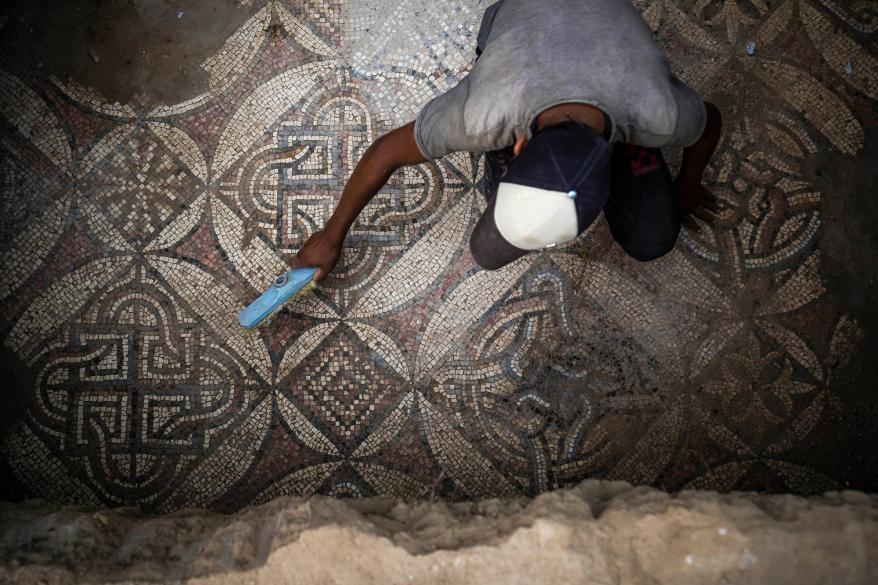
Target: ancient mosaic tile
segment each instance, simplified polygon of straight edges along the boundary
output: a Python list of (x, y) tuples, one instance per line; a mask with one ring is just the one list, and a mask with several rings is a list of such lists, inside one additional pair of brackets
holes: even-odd
[[(287, 266), (291, 254), (327, 220), (361, 154), (376, 137), (412, 119), (425, 102), (455, 85), (471, 68), (476, 34), (485, 0), (253, 2), (253, 16), (203, 64), (210, 80), (206, 92), (182, 103), (162, 106), (112, 103), (77, 83), (0, 72), (0, 203), (3, 345), (34, 373), (31, 408), (2, 445), (9, 467), (27, 495), (92, 504), (135, 505), (166, 511), (192, 506), (230, 509), (282, 495), (311, 494), (465, 498), (534, 493), (595, 476), (668, 486), (733, 489), (759, 464), (790, 491), (809, 491), (841, 485), (821, 471), (784, 458), (827, 419), (836, 400), (829, 384), (863, 340), (861, 325), (832, 305), (820, 275), (821, 193), (804, 170), (816, 154), (862, 155), (878, 88), (874, 42), (862, 40), (877, 29), (874, 10), (834, 0), (635, 0), (678, 76), (723, 108), (726, 129), (706, 181), (722, 204), (716, 221), (685, 228), (673, 253), (645, 265), (625, 259), (601, 219), (574, 243), (488, 273), (477, 268), (467, 250), (468, 235), (484, 206), (481, 158), (464, 153), (397, 172), (354, 225), (337, 270), (313, 295), (292, 302), (269, 328), (245, 333), (235, 315)], [(672, 168), (680, 164), (680, 151), (667, 149)]]

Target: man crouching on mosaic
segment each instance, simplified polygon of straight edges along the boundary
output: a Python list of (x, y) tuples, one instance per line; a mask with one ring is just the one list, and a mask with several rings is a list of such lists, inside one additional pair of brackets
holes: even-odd
[[(428, 103), (414, 121), (375, 140), (358, 163), (335, 210), (322, 230), (307, 240), (294, 260), (295, 265), (318, 267), (315, 279), (322, 280), (338, 262), (345, 236), (359, 213), (400, 166), (418, 164), (459, 151), (485, 153), (485, 192), (488, 203), (471, 236), (470, 249), (476, 261), (485, 269), (498, 269), (529, 252), (551, 248), (579, 236), (603, 210), (613, 237), (629, 255), (643, 262), (657, 258), (673, 249), (683, 219), (696, 212), (710, 214), (716, 203), (702, 185), (702, 175), (718, 143), (721, 129), (720, 112), (672, 74), (668, 63), (655, 44), (650, 28), (629, 0), (503, 0), (486, 9), (478, 37), (476, 66), (456, 87)], [(685, 146), (680, 174), (673, 179), (658, 147), (670, 145)]]

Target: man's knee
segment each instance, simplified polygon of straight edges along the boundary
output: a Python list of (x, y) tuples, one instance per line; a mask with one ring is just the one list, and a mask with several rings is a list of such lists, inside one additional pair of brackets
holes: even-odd
[(657, 243), (653, 242), (633, 242), (627, 245), (622, 246), (628, 255), (641, 262), (645, 262), (657, 259), (669, 253), (675, 247), (675, 240)]

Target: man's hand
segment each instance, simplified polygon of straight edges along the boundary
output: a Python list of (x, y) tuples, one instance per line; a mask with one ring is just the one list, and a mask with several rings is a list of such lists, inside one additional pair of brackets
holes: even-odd
[(318, 267), (314, 280), (321, 281), (332, 271), (340, 258), (342, 251), (343, 241), (329, 235), (325, 230), (315, 232), (305, 243), (292, 260), (294, 267)]
[(684, 184), (680, 181), (675, 181), (674, 185), (677, 192), (682, 223), (691, 230), (695, 231), (699, 229), (697, 223), (693, 220), (693, 216), (710, 223), (715, 220), (720, 207), (716, 196), (699, 182), (692, 184)]

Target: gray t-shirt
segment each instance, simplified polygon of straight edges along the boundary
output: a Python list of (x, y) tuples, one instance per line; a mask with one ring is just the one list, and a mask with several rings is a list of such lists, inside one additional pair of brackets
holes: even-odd
[(706, 125), (706, 109), (700, 96), (671, 73), (667, 60), (656, 46), (650, 28), (629, 0), (503, 0), (494, 15), (484, 51), (472, 70), (456, 87), (429, 102), (417, 116), (414, 133), (417, 144), (424, 157), (435, 159), (456, 151), (485, 152), (512, 146), (519, 135), (530, 139), (537, 115), (555, 105), (570, 102), (591, 104), (603, 110), (612, 122), (611, 142), (623, 142), (650, 147), (670, 145), (689, 146), (699, 139)]

